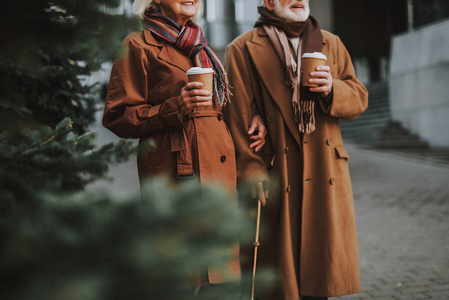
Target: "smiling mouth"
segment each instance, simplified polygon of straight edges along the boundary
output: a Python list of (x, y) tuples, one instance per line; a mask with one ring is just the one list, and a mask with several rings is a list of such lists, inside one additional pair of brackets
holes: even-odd
[(191, 6), (189, 5), (194, 5), (194, 2), (192, 1), (184, 1), (186, 2), (181, 2), (181, 5), (188, 5)]
[(291, 6), (291, 8), (300, 9), (304, 9), (304, 5), (302, 4), (295, 4)]

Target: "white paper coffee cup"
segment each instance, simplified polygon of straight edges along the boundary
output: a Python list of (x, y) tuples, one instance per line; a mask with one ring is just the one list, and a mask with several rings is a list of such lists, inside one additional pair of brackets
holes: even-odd
[(188, 77), (189, 82), (199, 82), (203, 83), (203, 87), (202, 89), (210, 91), (212, 94), (213, 79), (213, 75), (214, 71), (212, 68), (208, 68), (192, 67), (186, 73)]
[(324, 65), (327, 60), (327, 59), (326, 55), (325, 55), (320, 52), (315, 52), (311, 53), (305, 53), (302, 55), (302, 59), (303, 81), (303, 86), (312, 87), (318, 87), (319, 85), (314, 83), (310, 83), (309, 81), (311, 72), (315, 72), (317, 67), (323, 65)]

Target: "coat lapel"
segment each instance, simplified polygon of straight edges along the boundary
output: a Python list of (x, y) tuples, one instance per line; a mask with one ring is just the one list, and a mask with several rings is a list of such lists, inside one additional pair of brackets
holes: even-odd
[(252, 41), (247, 41), (246, 44), (251, 58), (261, 78), (271, 97), (278, 107), (282, 115), (286, 125), (288, 127), (296, 141), (301, 145), (301, 140), (298, 127), (295, 123), (293, 116), (293, 112), (291, 100), (291, 92), (285, 83), (285, 79), (286, 73), (281, 61), (268, 38), (262, 34), (261, 29), (257, 29), (254, 34)]
[(158, 56), (158, 58), (166, 62), (171, 65), (180, 69), (185, 72), (192, 67), (193, 62), (190, 58), (175, 48), (166, 44), (164, 44)]
[(154, 38), (149, 30), (144, 30), (145, 41), (149, 44), (157, 47), (161, 50), (158, 55), (158, 58), (173, 66), (178, 68), (185, 72), (192, 67), (192, 60), (187, 56), (177, 49), (173, 47)]

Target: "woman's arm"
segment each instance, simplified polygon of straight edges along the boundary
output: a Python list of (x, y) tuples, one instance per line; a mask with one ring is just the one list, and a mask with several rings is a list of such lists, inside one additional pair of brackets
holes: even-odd
[(103, 125), (120, 137), (127, 138), (137, 138), (148, 135), (156, 131), (171, 129), (178, 129), (186, 126), (183, 116), (179, 111), (179, 96), (168, 98), (163, 103), (156, 105), (150, 105), (148, 97), (148, 70), (150, 69), (147, 51), (139, 43), (132, 34), (124, 40), (123, 46), (123, 50), (115, 59), (111, 73), (104, 113), (103, 118)]

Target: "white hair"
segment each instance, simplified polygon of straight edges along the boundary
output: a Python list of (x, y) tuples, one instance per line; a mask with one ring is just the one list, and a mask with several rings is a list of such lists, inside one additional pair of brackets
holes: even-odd
[[(143, 19), (145, 11), (149, 8), (159, 10), (159, 4), (158, 4), (152, 0), (135, 0), (132, 7), (133, 13), (141, 19)], [(191, 19), (195, 21), (201, 18), (203, 14), (203, 0), (199, 0), (199, 6), (196, 14)]]

